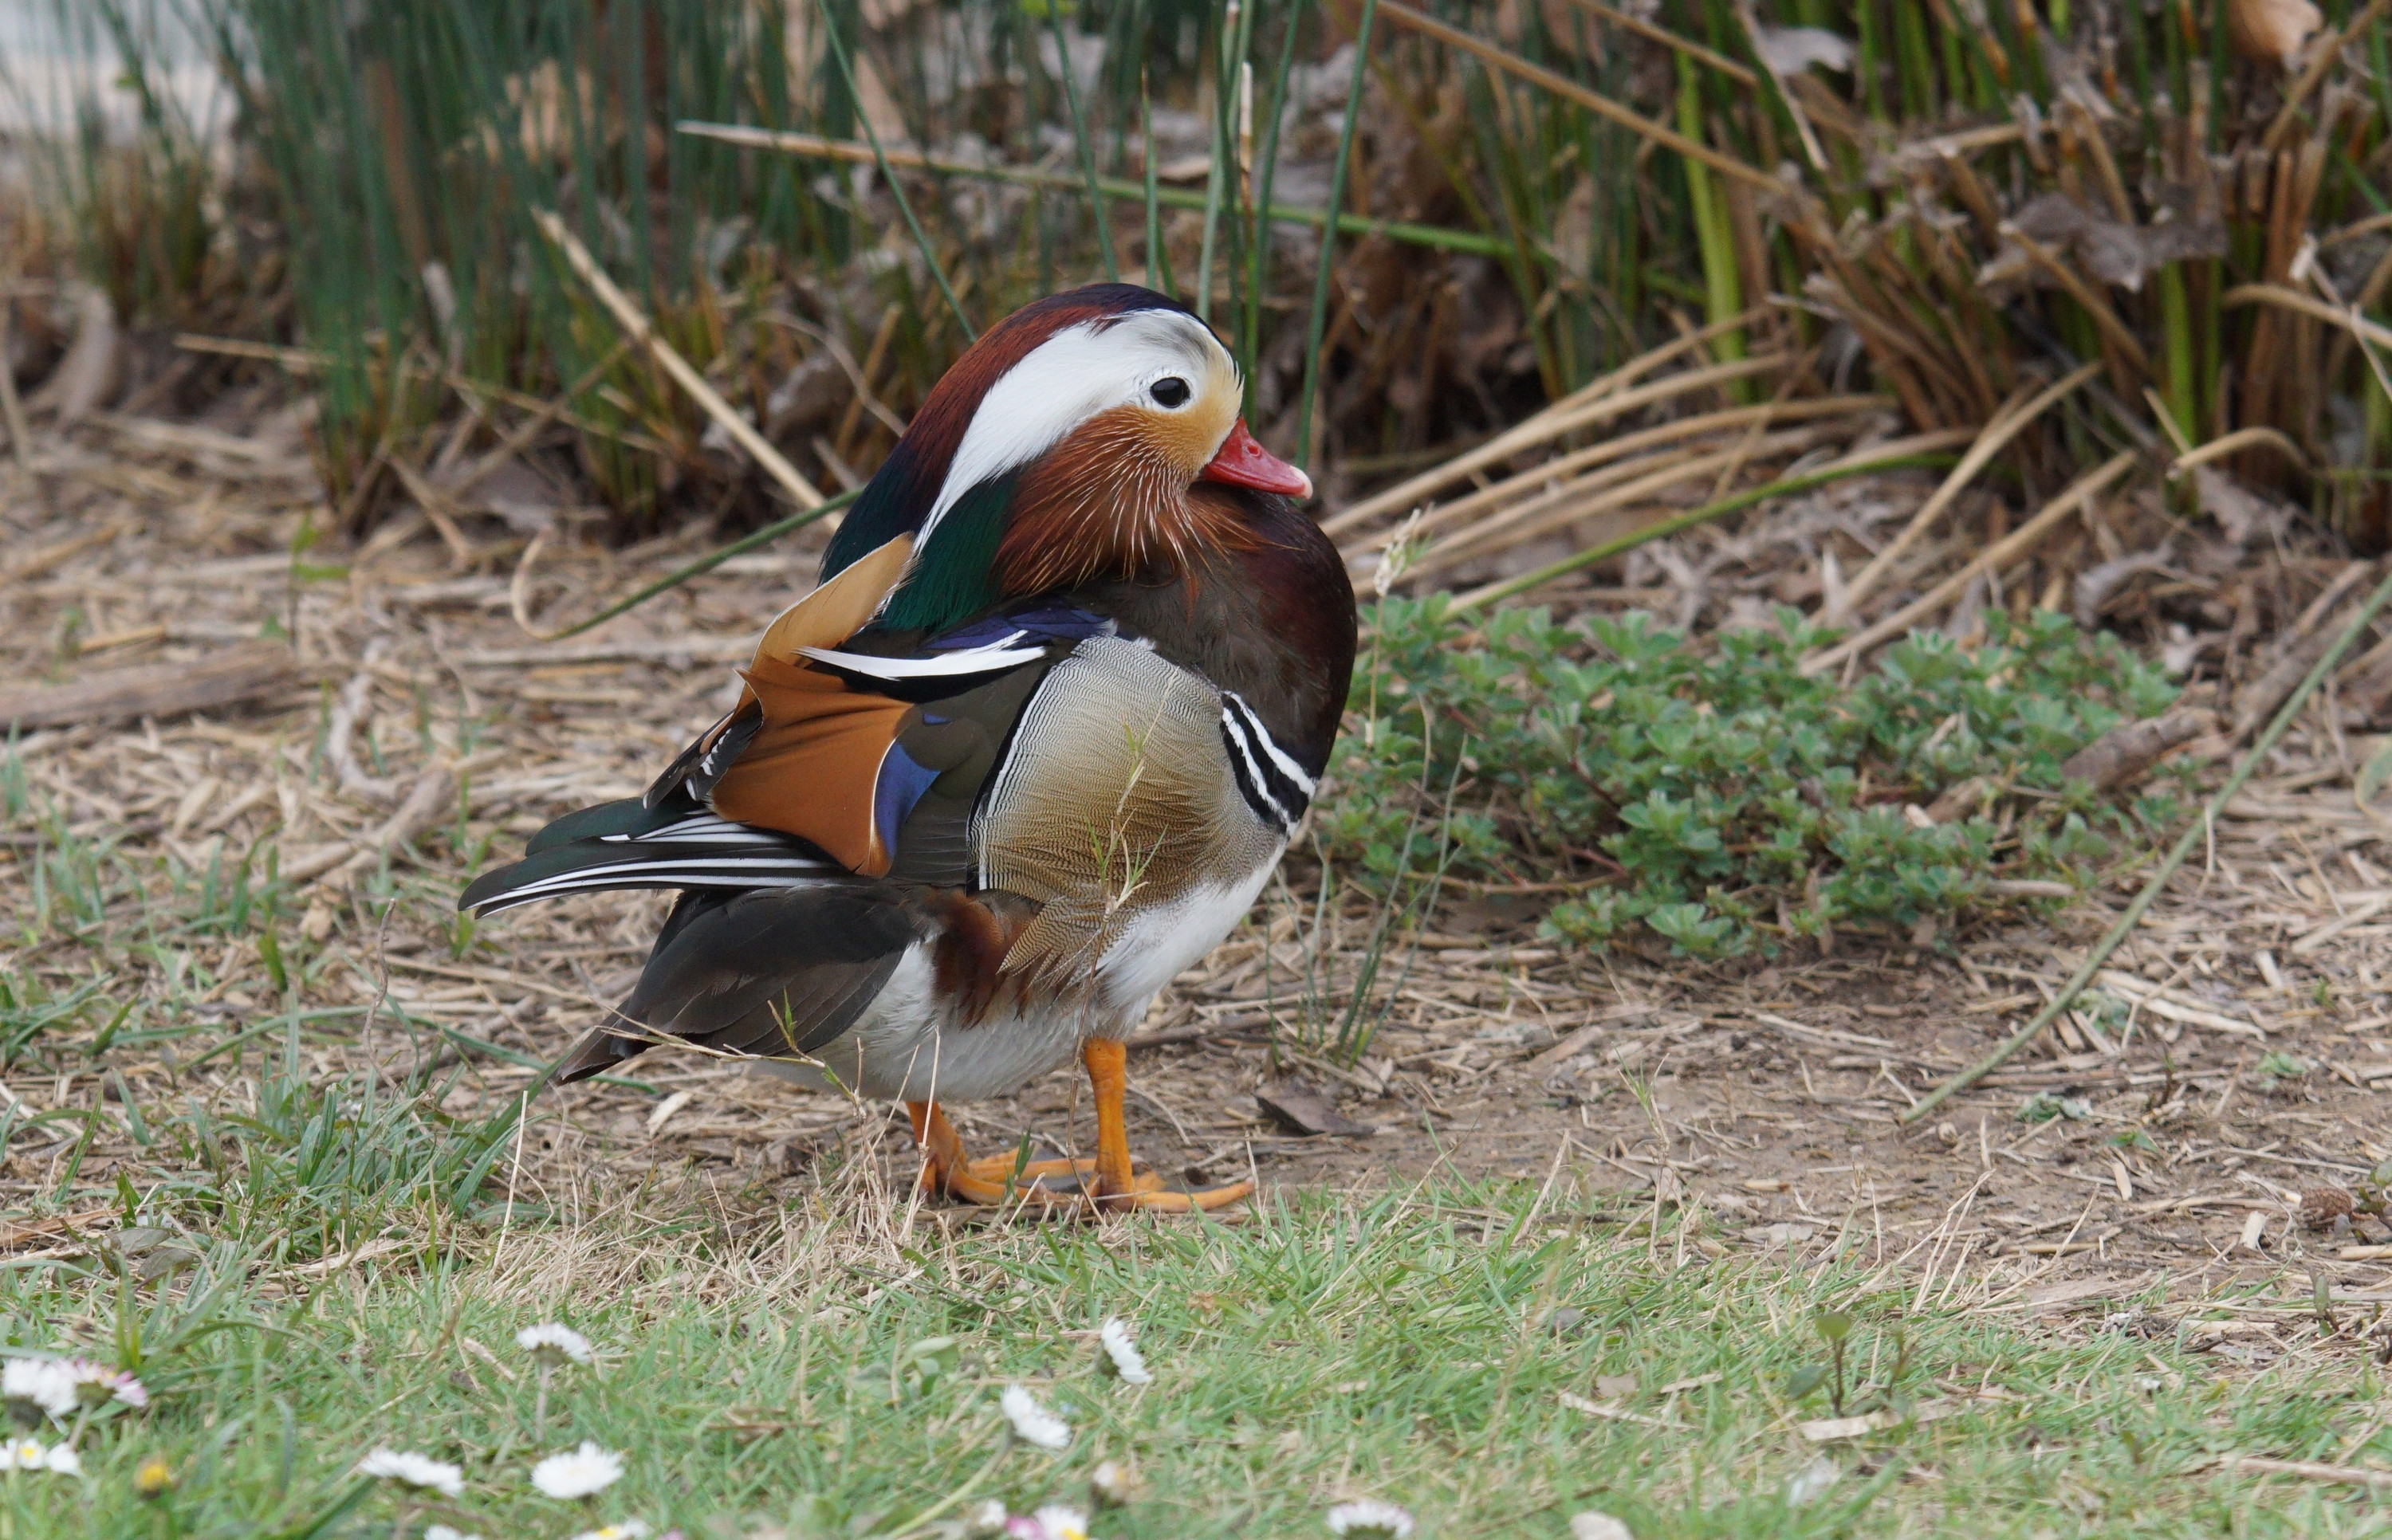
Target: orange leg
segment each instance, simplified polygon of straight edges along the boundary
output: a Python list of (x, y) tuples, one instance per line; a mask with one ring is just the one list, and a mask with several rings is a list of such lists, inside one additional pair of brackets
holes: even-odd
[(1164, 1191), (1158, 1176), (1135, 1174), (1127, 1140), (1124, 1105), (1126, 1049), (1120, 1041), (1092, 1038), (1083, 1044), (1083, 1057), (1092, 1086), (1098, 1125), (1097, 1200), (1099, 1207), (1110, 1209), (1143, 1208), (1179, 1212), (1217, 1208), (1248, 1196), (1255, 1189), (1252, 1181), (1196, 1193)]
[[(909, 1120), (925, 1159), (921, 1181), (925, 1188), (973, 1204), (995, 1205), (1007, 1202), (1009, 1189), (1013, 1197), (1046, 1204), (1078, 1202), (1077, 1181), (1096, 1166), (1091, 1160), (1039, 1160), (1018, 1166), (1011, 1155), (968, 1160), (957, 1131), (934, 1102), (907, 1102)], [(1043, 1179), (1073, 1178), (1050, 1189)]]

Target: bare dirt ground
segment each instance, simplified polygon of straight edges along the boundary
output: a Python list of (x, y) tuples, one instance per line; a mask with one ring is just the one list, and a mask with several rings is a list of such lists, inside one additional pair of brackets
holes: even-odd
[[(2052, 923), (1978, 929), (1918, 951), (1863, 950), (1735, 974), (1556, 951), (1535, 937), (1536, 894), (1463, 894), (1386, 966), (1401, 986), (1378, 1038), (1350, 1068), (1305, 1053), (1286, 1029), (1310, 958), (1350, 981), (1369, 916), (1347, 914), (1319, 936), (1290, 891), (1159, 1002), (1133, 1063), (1132, 1139), (1159, 1167), (1217, 1182), (1254, 1168), (1268, 1188), (1382, 1188), (1447, 1176), (1535, 1183), (1551, 1215), (1631, 1224), (1700, 1207), (1707, 1223), (1652, 1226), (1679, 1263), (1744, 1249), (1867, 1259), (1919, 1298), (2172, 1328), (2199, 1301), (2195, 1339), (2254, 1366), (2290, 1352), (2359, 1355), (2392, 1289), (2392, 1231), (2304, 1193), (2349, 1190), (2392, 1155), (2392, 834), (2351, 799), (2349, 744), (2327, 731), (2292, 736), (2113, 963), (2103, 990), (2060, 1032), (1914, 1129), (1895, 1120), (1932, 1082), (1981, 1055), (2048, 998), (2141, 879), (2136, 873)], [(190, 1063), (278, 1009), (254, 936), (138, 942), (142, 906), (158, 924), (244, 859), (300, 874), (279, 933), (318, 1069), (463, 1070), (456, 1111), (512, 1098), (626, 986), (663, 909), (651, 895), (581, 899), (461, 929), (448, 907), (462, 880), (561, 812), (642, 788), (659, 762), (725, 707), (758, 627), (809, 585), (819, 537), (738, 561), (586, 637), (543, 644), (517, 622), (551, 628), (708, 548), (706, 524), (624, 551), (552, 538), (531, 570), (504, 522), (410, 516), (356, 549), (291, 550), (317, 492), (293, 421), (268, 417), (256, 433), (117, 420), (82, 430), (6, 475), (0, 646), (12, 684), (72, 683), (126, 665), (192, 663), (271, 631), (292, 638), (299, 672), (264, 697), (220, 709), (25, 733), (13, 752), (34, 808), (0, 835), (0, 901), (24, 919), (5, 964), (56, 999), (100, 977), (112, 1000), (149, 999), (154, 1033), (132, 1055), (24, 1054), (5, 1079), (21, 1109), (77, 1114), (12, 1138), (0, 1176), (14, 1252), (66, 1244), (110, 1211), (59, 1212), (61, 1161), (77, 1158), (84, 1185), (152, 1170), (121, 1110), (126, 1100), (214, 1094), (239, 1075), (238, 1053)], [(651, 1051), (616, 1082), (547, 1093), (504, 1178), (526, 1197), (680, 1173), (702, 1176), (725, 1215), (791, 1200), (838, 1161), (911, 1173), (901, 1121), (690, 1054)], [(1008, 1100), (956, 1109), (977, 1147), (1088, 1145), (1094, 1131), (1074, 1076), (1061, 1072)], [(1289, 1073), (1326, 1092), (1367, 1134), (1296, 1134), (1255, 1099)], [(59, 921), (59, 874), (84, 858), (118, 893), (99, 925)], [(567, 532), (576, 514), (537, 484), (516, 495)], [(2324, 1343), (2305, 1302), (2324, 1288), (2338, 1333)]]

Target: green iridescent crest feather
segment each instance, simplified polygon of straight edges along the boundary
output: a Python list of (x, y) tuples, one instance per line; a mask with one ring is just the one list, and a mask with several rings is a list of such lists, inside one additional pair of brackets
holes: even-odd
[(877, 623), (880, 629), (942, 631), (983, 612), (999, 601), (993, 568), (1004, 533), (1016, 479), (1009, 475), (972, 487), (948, 511), (916, 557), (912, 571), (883, 611)]

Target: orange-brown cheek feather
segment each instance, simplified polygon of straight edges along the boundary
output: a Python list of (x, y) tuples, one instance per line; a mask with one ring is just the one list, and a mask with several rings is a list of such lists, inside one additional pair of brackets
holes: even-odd
[(1099, 576), (1185, 570), (1199, 548), (1227, 549), (1243, 544), (1239, 522), (1210, 499), (1193, 499), (1189, 491), (1212, 445), (1205, 426), (1190, 414), (1168, 417), (1126, 407), (1103, 414), (1081, 428), (1023, 478), (994, 564), (1000, 589), (1010, 595), (1042, 592)]

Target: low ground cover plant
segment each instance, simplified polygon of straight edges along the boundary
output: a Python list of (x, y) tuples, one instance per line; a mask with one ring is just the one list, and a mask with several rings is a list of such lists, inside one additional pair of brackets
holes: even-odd
[(2015, 901), (2018, 881), (2082, 886), (2119, 856), (2145, 847), (2178, 815), (2165, 789), (2110, 797), (2062, 774), (2065, 760), (2119, 721), (2155, 716), (2178, 698), (2178, 685), (2110, 636), (2088, 634), (2053, 612), (1991, 616), (1984, 642), (1970, 649), (1931, 631), (1900, 642), (1851, 681), (1803, 673), (1800, 659), (1826, 638), (1788, 609), (1774, 629), (1723, 630), (1696, 642), (1641, 614), (1559, 622), (1541, 607), (1461, 618), (1435, 597), (1380, 602), (1352, 697), (1355, 729), (1342, 741), (1317, 828), (1323, 856), (1391, 882), (1423, 846), (1409, 836), (1425, 817), (1443, 827), (1447, 875), (1502, 884), (1579, 879), (1543, 922), (1551, 937), (1592, 948), (1637, 943), (1704, 958), (1774, 953), (1798, 938), (1827, 938), (1839, 928), (1932, 925), (1993, 899)]

